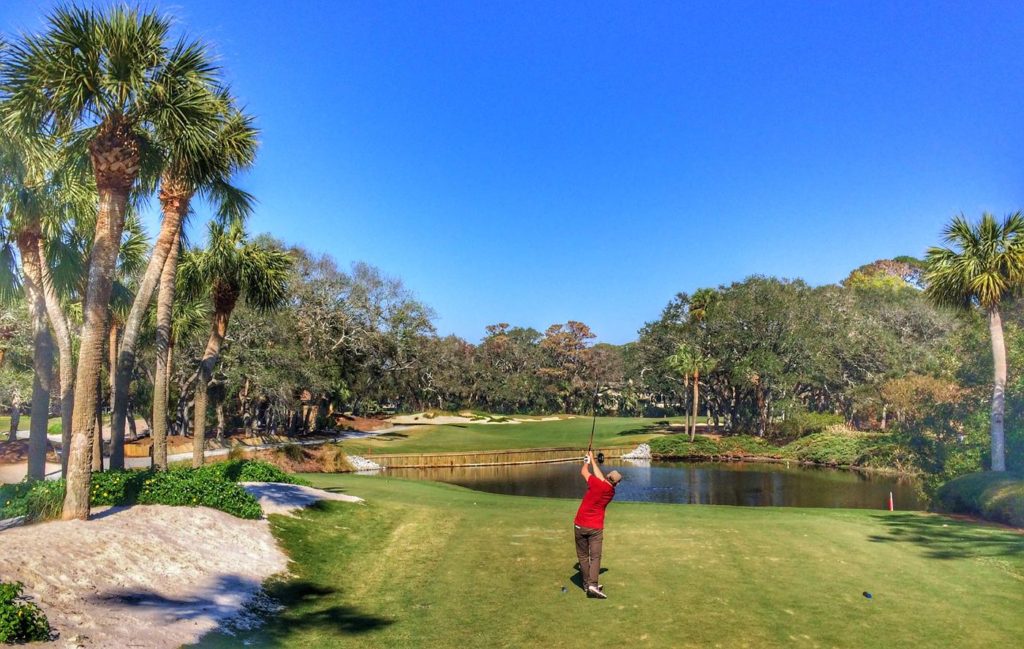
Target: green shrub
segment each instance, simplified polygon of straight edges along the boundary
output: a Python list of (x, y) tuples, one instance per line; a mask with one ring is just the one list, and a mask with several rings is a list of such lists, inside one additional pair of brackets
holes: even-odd
[(733, 436), (723, 437), (717, 440), (698, 435), (692, 443), (686, 435), (674, 435), (652, 439), (649, 443), (653, 456), (705, 459), (727, 456), (733, 457), (747, 455), (765, 457), (774, 457), (778, 450), (760, 438), (748, 436)]
[[(309, 484), (304, 481), (284, 471), (271, 463), (259, 460), (230, 460), (223, 462), (212, 463), (195, 470), (230, 482), (275, 482), (297, 484)], [(302, 448), (296, 445), (292, 445), (301, 452)], [(301, 460), (306, 459), (302, 455)]]
[(806, 436), (789, 443), (781, 449), (781, 456), (804, 462), (810, 462), (818, 464), (844, 466), (865, 466), (871, 464), (873, 457), (882, 452), (887, 440), (884, 435), (833, 428), (831, 430)]
[(146, 479), (153, 475), (153, 471), (106, 471), (99, 473), (93, 473), (91, 481), (90, 503), (94, 506), (109, 506), (129, 504), (137, 502), (139, 495), (143, 488)]
[(780, 436), (789, 439), (793, 439), (826, 431), (829, 427), (844, 424), (846, 419), (842, 416), (829, 413), (818, 413), (796, 410), (798, 411), (787, 413), (787, 417), (778, 427)]
[(262, 511), (256, 499), (238, 484), (222, 479), (214, 473), (196, 469), (186, 469), (148, 474), (143, 483), (136, 502), (140, 504), (160, 504), (176, 506), (205, 506), (214, 508), (244, 519), (259, 519), (262, 515)]
[[(143, 471), (110, 471), (92, 474), (90, 500), (91, 506), (109, 506), (139, 504), (160, 504), (176, 506), (204, 506), (211, 507), (242, 518), (260, 518), (262, 513), (257, 501), (236, 482), (284, 482), (298, 484), (307, 484), (266, 462), (246, 460), (210, 464), (197, 469), (176, 467), (167, 472)], [(30, 522), (59, 518), (65, 492), (65, 481), (53, 480), (0, 486), (0, 519), (23, 516)]]
[(19, 583), (10, 583), (0, 582), (0, 643), (10, 644), (50, 640), (52, 631), (44, 614), (35, 604), (27, 601), (23, 595), (23, 585)]
[(946, 483), (938, 490), (934, 503), (937, 510), (942, 512), (968, 514), (982, 517), (987, 520), (1024, 528), (1024, 474), (1004, 472), (979, 472), (962, 476)]
[(0, 519), (24, 516), (28, 522), (33, 522), (52, 519), (59, 517), (62, 507), (64, 496), (64, 481), (42, 481), (24, 482), (0, 487)]

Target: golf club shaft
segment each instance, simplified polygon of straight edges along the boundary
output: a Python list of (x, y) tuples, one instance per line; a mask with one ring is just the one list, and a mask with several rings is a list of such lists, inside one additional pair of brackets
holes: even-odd
[(596, 426), (596, 407), (599, 388), (596, 388), (594, 398), (592, 405), (592, 428), (590, 436), (590, 440), (588, 446), (588, 453), (592, 451), (593, 447), (593, 442)]

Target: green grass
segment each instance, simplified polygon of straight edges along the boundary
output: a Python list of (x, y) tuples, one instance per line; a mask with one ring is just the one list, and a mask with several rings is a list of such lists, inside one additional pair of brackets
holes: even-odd
[(935, 515), (857, 510), (728, 507), (614, 503), (608, 512), (603, 578), (609, 601), (587, 600), (571, 580), (575, 561), (571, 527), (576, 501), (490, 495), (447, 485), (394, 479), (319, 474), (306, 476), (314, 485), (364, 496), (368, 504), (324, 503), (294, 518), (271, 517), (272, 528), (293, 560), (290, 581), (273, 583), (269, 592), (287, 606), (257, 630), (205, 638), (202, 647), (680, 647), (803, 647), (900, 648), (1016, 646), (1024, 630), (1024, 536), (1004, 529), (966, 524)]
[[(592, 421), (589, 417), (579, 417), (554, 421), (533, 420), (519, 424), (469, 424), (415, 426), (372, 438), (344, 441), (342, 446), (349, 454), (393, 453), (461, 452), (549, 447), (566, 447), (585, 448), (588, 444)], [(632, 445), (659, 436), (660, 422), (682, 423), (682, 418), (657, 419), (598, 417), (594, 442), (599, 447)]]
[[(53, 435), (60, 434), (60, 416), (48, 418), (48, 434)], [(0, 416), (0, 438), (6, 439), (6, 435), (10, 428), (10, 416)], [(22, 415), (19, 419), (18, 430), (25, 431), (29, 430), (31, 419), (31, 415)], [(109, 415), (105, 415), (104, 420), (105, 424), (109, 423)]]

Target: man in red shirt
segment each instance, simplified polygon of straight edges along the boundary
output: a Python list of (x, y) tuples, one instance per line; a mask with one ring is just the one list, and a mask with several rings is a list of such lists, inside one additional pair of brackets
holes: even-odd
[(599, 582), (600, 563), (603, 544), (603, 534), (605, 509), (615, 496), (615, 487), (621, 480), (621, 475), (616, 471), (611, 471), (605, 477), (590, 451), (585, 458), (580, 472), (587, 483), (588, 487), (574, 520), (575, 542), (584, 589), (588, 597), (607, 599)]

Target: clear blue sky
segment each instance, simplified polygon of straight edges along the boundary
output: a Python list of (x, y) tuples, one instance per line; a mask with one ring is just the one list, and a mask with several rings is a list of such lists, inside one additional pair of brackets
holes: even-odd
[[(953, 214), (1007, 213), (1024, 207), (1024, 4), (1017, 2), (486, 2), (295, 2), (182, 0), (154, 4), (192, 34), (213, 41), (237, 93), (259, 118), (263, 142), (258, 166), (243, 182), (261, 201), (250, 227), (334, 256), (343, 265), (363, 259), (400, 278), (438, 312), (437, 329), (477, 341), (486, 324), (502, 321), (541, 328), (570, 319), (584, 320), (605, 342), (624, 343), (675, 294), (763, 273), (829, 284), (874, 258), (923, 253)], [(4, 0), (0, 8), (0, 30), (35, 29), (48, 2)]]

